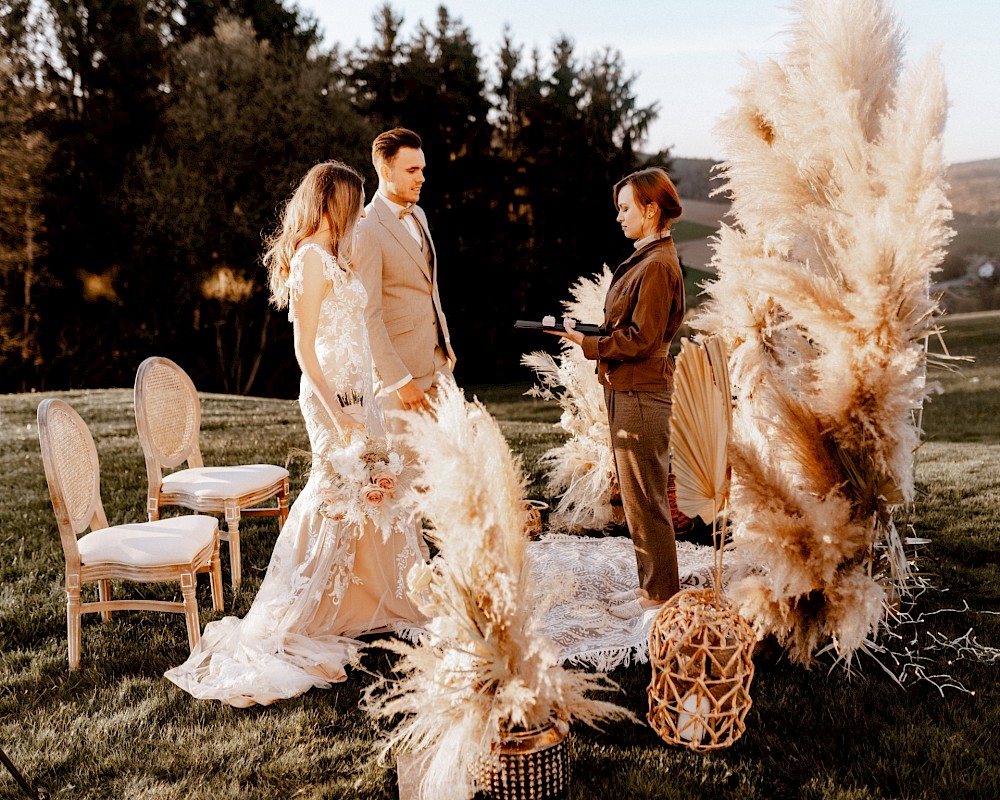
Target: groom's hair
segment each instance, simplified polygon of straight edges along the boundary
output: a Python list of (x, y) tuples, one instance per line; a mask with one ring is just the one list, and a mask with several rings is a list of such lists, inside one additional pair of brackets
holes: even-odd
[(379, 134), (375, 139), (372, 146), (372, 161), (377, 170), (384, 163), (391, 163), (401, 148), (422, 149), (422, 141), (418, 134), (406, 128), (398, 127)]

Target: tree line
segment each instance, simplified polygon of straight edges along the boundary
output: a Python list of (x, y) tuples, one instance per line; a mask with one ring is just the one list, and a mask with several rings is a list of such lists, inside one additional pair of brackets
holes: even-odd
[(527, 378), (520, 354), (552, 345), (513, 329), (514, 319), (557, 313), (572, 281), (620, 261), (630, 249), (614, 219), (611, 186), (643, 162), (669, 166), (668, 153), (638, 153), (658, 106), (639, 104), (621, 54), (612, 48), (580, 56), (567, 36), (556, 37), (550, 52), (526, 51), (509, 31), (485, 53), (462, 22), (440, 6), (436, 18), (403, 36), (403, 17), (388, 3), (375, 10), (371, 46), (324, 47), (315, 18), (278, 0), (2, 0), (0, 13), (0, 392), (130, 386), (139, 363), (152, 353), (173, 358), (187, 370), (200, 390), (285, 397), (297, 394), (298, 377), (287, 319), (268, 306), (266, 277), (259, 260), (263, 240), (296, 182), (313, 163), (335, 157), (363, 171), (369, 197), (378, 185), (369, 155), (373, 135), (396, 124), (412, 128), (423, 136), (429, 178), (422, 196), (439, 252), (441, 293), (459, 360), (457, 376), (461, 382), (517, 381)]

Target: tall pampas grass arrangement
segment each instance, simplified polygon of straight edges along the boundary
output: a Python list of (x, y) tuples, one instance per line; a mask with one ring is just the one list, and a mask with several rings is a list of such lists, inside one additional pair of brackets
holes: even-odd
[(717, 280), (707, 285), (708, 300), (691, 326), (723, 336), (731, 354), (730, 370), (736, 396), (730, 457), (734, 473), (731, 510), (735, 540), (744, 560), (759, 565), (759, 571), (729, 588), (760, 636), (773, 633), (797, 662), (810, 663), (820, 649), (831, 647), (845, 661), (876, 637), (886, 616), (886, 579), (875, 568), (877, 550), (889, 553), (893, 585), (905, 583), (907, 566), (893, 514), (914, 496), (914, 456), (921, 434), (914, 414), (927, 394), (925, 338), (933, 331), (940, 311), (928, 288), (951, 236), (941, 143), (947, 103), (942, 70), (936, 53), (903, 71), (903, 35), (886, 2), (879, 0), (797, 0), (784, 59), (749, 64), (734, 107), (717, 126), (727, 150), (722, 172), (735, 223), (723, 226), (714, 245)]
[(478, 401), (469, 402), (453, 381), (448, 381), (432, 404), (432, 413), (413, 417), (404, 436), (407, 446), (422, 456), (415, 481), (418, 505), (432, 526), (431, 537), (439, 552), (429, 564), (417, 563), (408, 578), (410, 596), (428, 618), (427, 633), (417, 645), (395, 640), (383, 645), (400, 655), (392, 676), (370, 686), (364, 705), (375, 717), (395, 722), (383, 740), (383, 754), (408, 750), (421, 761), (421, 797), (468, 799), (475, 790), (470, 770), (490, 753), (506, 732), (535, 729), (556, 719), (577, 720), (595, 727), (605, 720), (636, 718), (619, 705), (589, 697), (590, 693), (618, 688), (604, 676), (566, 669), (557, 663), (557, 650), (536, 627), (546, 609), (535, 604), (540, 592), (531, 583), (525, 548), (523, 499), (525, 479), (520, 462), (511, 452), (495, 420)]
[[(567, 442), (544, 453), (540, 463), (546, 471), (546, 488), (548, 493), (559, 498), (549, 518), (549, 527), (558, 531), (604, 530), (615, 520), (611, 500), (618, 490), (603, 388), (598, 380), (593, 363), (584, 358), (581, 349), (567, 340), (560, 340), (560, 355), (556, 358), (545, 352), (525, 353), (521, 362), (534, 370), (539, 382), (527, 393), (532, 396), (557, 401), (562, 409), (560, 425), (569, 435)], [(613, 276), (611, 270), (604, 264), (600, 273), (578, 279), (570, 288), (571, 300), (563, 302), (564, 315), (583, 322), (601, 323), (604, 316), (604, 301)]]

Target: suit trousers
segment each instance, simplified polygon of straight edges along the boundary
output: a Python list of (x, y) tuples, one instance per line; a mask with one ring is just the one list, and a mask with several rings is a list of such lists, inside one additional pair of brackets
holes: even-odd
[(676, 548), (667, 492), (669, 468), (669, 424), (672, 407), (672, 394), (667, 391), (618, 391), (604, 387), (615, 464), (626, 522), (634, 545), (640, 585), (652, 600), (665, 601), (680, 590)]

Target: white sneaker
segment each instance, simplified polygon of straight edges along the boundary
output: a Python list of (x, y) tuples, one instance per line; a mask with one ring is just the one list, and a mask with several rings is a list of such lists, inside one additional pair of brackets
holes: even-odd
[(640, 599), (646, 596), (643, 589), (636, 587), (636, 588), (613, 593), (608, 598), (609, 604), (618, 604), (627, 602), (631, 600)]
[(630, 619), (641, 616), (648, 611), (658, 611), (663, 605), (663, 601), (646, 607), (639, 598), (627, 602), (609, 607), (609, 613), (621, 619)]

